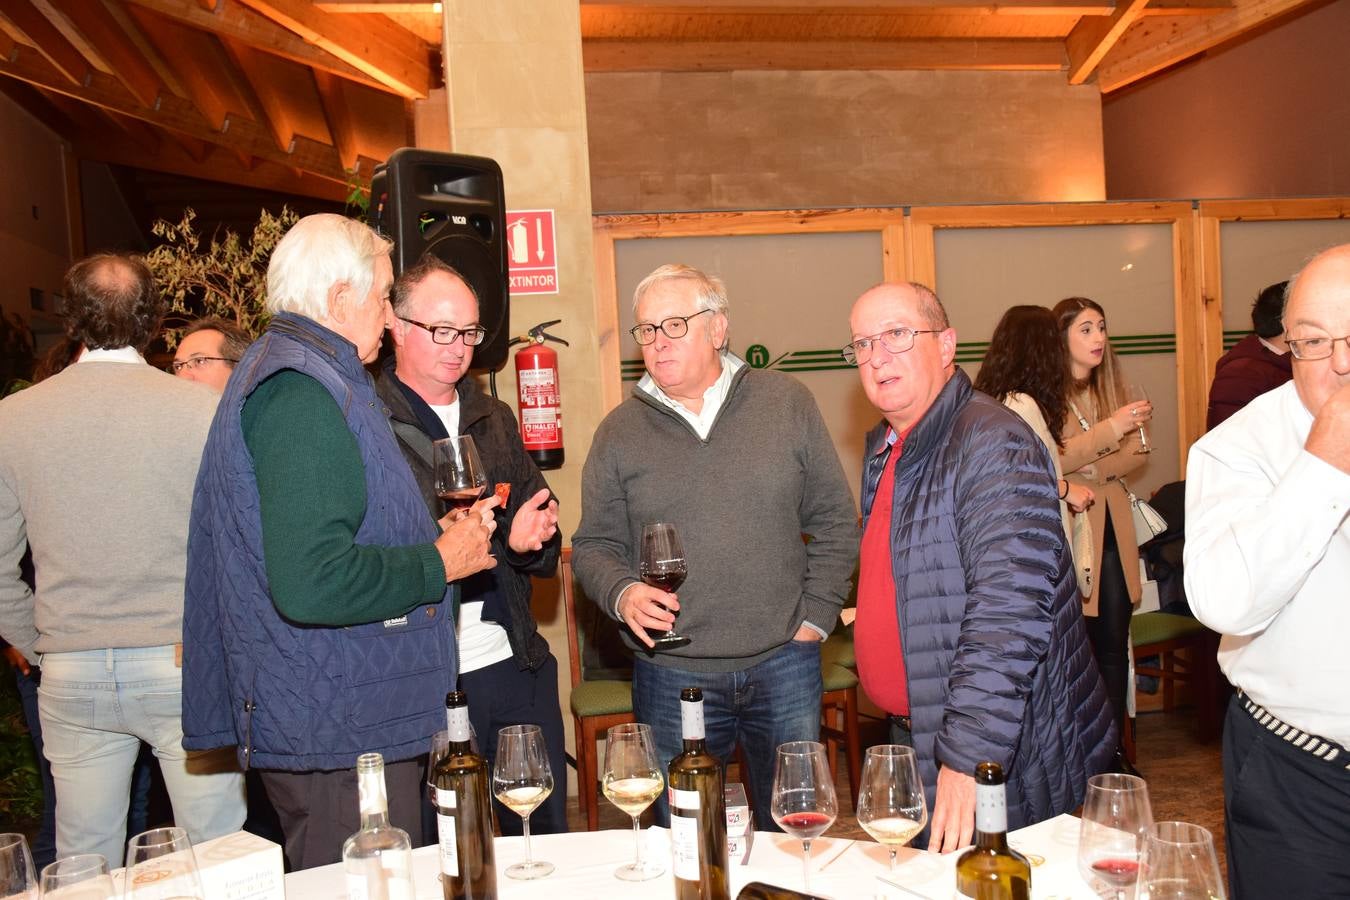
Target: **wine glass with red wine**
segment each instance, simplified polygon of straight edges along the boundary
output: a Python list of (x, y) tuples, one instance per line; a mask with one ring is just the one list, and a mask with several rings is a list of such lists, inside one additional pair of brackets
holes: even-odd
[(436, 493), (447, 505), (449, 510), (466, 510), (482, 496), (487, 486), (487, 477), (473, 438), (467, 434), (433, 441), (434, 484)]
[(1082, 812), (1078, 857), (1080, 874), (1099, 895), (1119, 900), (1131, 896), (1138, 877), (1140, 853), (1143, 839), (1153, 825), (1150, 801), (1146, 782), (1137, 776), (1109, 773), (1092, 776), (1089, 780)]
[(833, 824), (838, 814), (838, 802), (833, 780), (827, 763), (824, 745), (814, 741), (797, 741), (782, 744), (777, 748), (771, 805), (772, 817), (784, 831), (802, 841), (804, 890), (810, 892), (810, 843)]
[[(642, 535), (639, 574), (643, 582), (667, 593), (675, 593), (687, 576), (687, 562), (682, 544), (674, 525), (669, 523), (644, 524)], [(678, 633), (673, 626), (668, 631), (651, 636), (658, 649), (680, 646), (689, 643), (690, 638)]]

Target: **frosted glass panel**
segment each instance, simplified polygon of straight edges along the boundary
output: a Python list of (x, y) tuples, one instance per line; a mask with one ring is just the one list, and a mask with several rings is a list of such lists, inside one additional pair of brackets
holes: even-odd
[(723, 278), (730, 302), (730, 344), (733, 352), (757, 366), (784, 371), (799, 379), (814, 394), (837, 448), (856, 500), (860, 485), (863, 435), (879, 418), (863, 396), (855, 371), (845, 364), (837, 351), (849, 340), (848, 313), (856, 297), (882, 279), (882, 246), (879, 232), (856, 233), (668, 238), (622, 240), (615, 243), (624, 386), (629, 390), (643, 372), (640, 349), (625, 332), (633, 326), (632, 292), (640, 280), (660, 265), (679, 261)]
[(1225, 222), (1220, 225), (1223, 304), (1223, 328), (1225, 332), (1225, 347), (1231, 346), (1241, 336), (1235, 332), (1247, 333), (1251, 330), (1250, 308), (1259, 292), (1268, 285), (1290, 278), (1310, 257), (1329, 247), (1350, 242), (1350, 220), (1297, 220), (1293, 221)]
[(996, 323), (1009, 306), (1032, 303), (1050, 307), (1066, 296), (1086, 296), (1098, 301), (1106, 311), (1113, 347), (1123, 359), (1126, 380), (1143, 384), (1156, 407), (1150, 437), (1156, 449), (1145, 467), (1129, 480), (1137, 493), (1147, 493), (1179, 477), (1172, 244), (1171, 225), (1165, 224), (937, 229), (935, 236), (937, 290), (959, 335), (958, 361), (973, 379)]

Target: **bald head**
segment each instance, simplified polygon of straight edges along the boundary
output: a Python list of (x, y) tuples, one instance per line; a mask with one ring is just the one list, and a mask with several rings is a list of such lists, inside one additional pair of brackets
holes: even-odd
[(1294, 342), (1316, 338), (1333, 339), (1330, 356), (1322, 359), (1299, 359), (1297, 353), (1292, 363), (1294, 379), (1301, 401), (1314, 416), (1336, 391), (1350, 384), (1350, 290), (1350, 243), (1332, 248), (1316, 256), (1291, 280), (1283, 320), (1286, 340)]
[(149, 269), (140, 257), (128, 254), (95, 254), (76, 263), (66, 273), (64, 314), (66, 334), (71, 340), (91, 349), (108, 349), (127, 346), (143, 352), (156, 334), (165, 310), (165, 302), (156, 287)]
[[(896, 431), (904, 431), (918, 421), (933, 403), (952, 373), (956, 339), (940, 301), (930, 289), (915, 283), (885, 283), (868, 290), (855, 302), (850, 318), (851, 338), (860, 361), (858, 367), (860, 381), (868, 398)], [(858, 341), (866, 341), (865, 349), (858, 346)]]

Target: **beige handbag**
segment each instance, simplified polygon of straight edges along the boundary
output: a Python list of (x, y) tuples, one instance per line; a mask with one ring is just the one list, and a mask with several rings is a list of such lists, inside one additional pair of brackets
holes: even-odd
[(1092, 529), (1086, 513), (1071, 513), (1071, 548), (1080, 591), (1084, 599), (1091, 596), (1093, 585), (1093, 573), (1095, 566), (1095, 555), (1092, 540)]

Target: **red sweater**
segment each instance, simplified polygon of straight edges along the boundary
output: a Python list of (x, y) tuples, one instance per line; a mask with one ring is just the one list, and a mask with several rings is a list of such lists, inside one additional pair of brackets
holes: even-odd
[(907, 716), (910, 711), (905, 665), (897, 614), (897, 602), (890, 543), (894, 478), (908, 430), (896, 438), (882, 475), (861, 541), (855, 643), (859, 677), (866, 695), (879, 707), (889, 714)]

